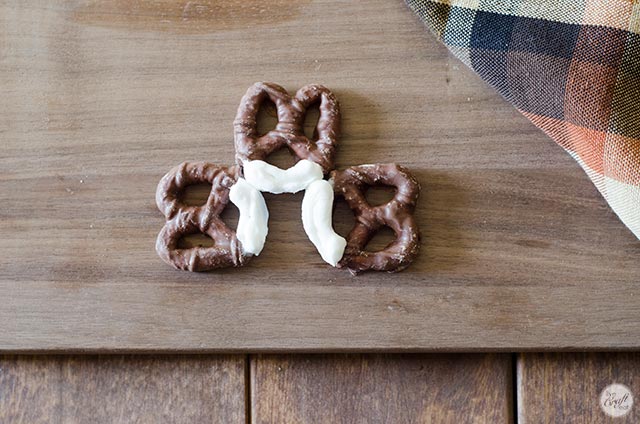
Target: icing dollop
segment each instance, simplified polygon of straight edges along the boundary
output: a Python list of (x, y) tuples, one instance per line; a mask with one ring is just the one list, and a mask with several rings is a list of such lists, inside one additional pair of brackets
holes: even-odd
[(325, 180), (318, 180), (311, 183), (306, 189), (302, 204), (302, 218), (304, 230), (309, 238), (315, 246), (324, 261), (335, 267), (342, 257), (347, 243), (345, 239), (337, 234), (333, 229), (332, 224), (332, 215), (334, 196), (334, 191), (331, 183)]
[(244, 177), (252, 186), (261, 191), (275, 194), (286, 193), (295, 193), (305, 189), (310, 184), (314, 181), (323, 179), (323, 174), (322, 167), (316, 163), (305, 159), (298, 161), (293, 167), (284, 170), (261, 160), (253, 160), (243, 162), (243, 167)]
[(230, 188), (229, 199), (239, 209), (239, 217), (236, 232), (237, 238), (241, 242), (243, 252), (255, 255), (259, 255), (263, 249), (268, 231), (268, 221), (269, 213), (264, 198), (260, 192), (243, 178), (239, 178), (237, 182)]

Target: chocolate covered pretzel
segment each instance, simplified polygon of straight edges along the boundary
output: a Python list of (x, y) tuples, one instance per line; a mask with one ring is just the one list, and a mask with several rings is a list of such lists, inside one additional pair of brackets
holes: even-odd
[[(251, 257), (244, 253), (235, 231), (229, 228), (221, 219), (220, 215), (229, 202), (229, 191), (238, 179), (238, 167), (224, 167), (204, 162), (185, 162), (170, 170), (161, 180), (156, 190), (156, 204), (167, 220), (157, 238), (156, 249), (159, 256), (167, 263), (178, 269), (193, 271), (203, 271), (232, 266), (243, 266)], [(212, 187), (206, 203), (201, 206), (193, 206), (184, 204), (181, 199), (186, 186), (209, 182)], [(198, 233), (206, 234), (215, 242), (213, 247), (195, 247), (184, 249), (178, 247), (179, 240), (184, 236)]]
[[(334, 159), (339, 135), (340, 117), (339, 105), (334, 95), (326, 88), (320, 85), (308, 85), (302, 88), (292, 97), (278, 84), (259, 82), (250, 87), (242, 99), (234, 122), (236, 157), (238, 165), (242, 166), (245, 161), (264, 160), (271, 154), (285, 146), (295, 156), (296, 161), (306, 159), (320, 165), (325, 174), (334, 169)], [(260, 135), (257, 128), (257, 115), (261, 105), (268, 100), (275, 104), (278, 120), (277, 126), (266, 134)], [(304, 134), (304, 120), (308, 108), (318, 102), (320, 113), (313, 141)]]
[[(220, 268), (245, 265), (252, 255), (260, 255), (268, 230), (268, 211), (261, 192), (292, 193), (305, 190), (302, 206), (303, 228), (323, 259), (331, 265), (349, 269), (354, 274), (367, 270), (395, 272), (406, 268), (417, 255), (419, 248), (419, 234), (413, 214), (420, 186), (406, 169), (395, 164), (355, 166), (342, 171), (332, 171), (339, 133), (340, 117), (338, 102), (328, 89), (319, 85), (309, 85), (302, 88), (292, 97), (281, 86), (271, 83), (255, 83), (243, 97), (234, 122), (234, 136), (237, 166), (225, 167), (203, 162), (186, 162), (172, 169), (161, 179), (156, 192), (156, 204), (167, 220), (157, 238), (156, 249), (161, 259), (179, 270), (204, 271)], [(335, 193), (345, 198), (356, 217), (356, 222), (346, 240), (334, 232), (332, 225), (332, 207)], [(256, 120), (259, 109), (268, 99), (276, 105), (278, 120), (276, 128), (263, 135), (259, 135)], [(186, 205), (182, 200), (185, 187), (199, 183), (210, 183), (212, 187), (206, 203), (201, 206)], [(364, 197), (368, 187), (382, 185), (396, 187), (396, 194), (392, 200), (383, 205), (371, 206)], [(382, 226), (389, 226), (395, 233), (397, 239), (380, 251), (370, 252), (365, 247)], [(296, 165), (285, 171), (265, 162), (267, 156), (282, 148), (287, 148), (296, 158)], [(179, 248), (179, 242), (185, 235), (204, 233), (215, 241), (212, 247)], [(312, 140), (304, 134), (304, 122), (308, 107), (319, 103), (320, 115)], [(230, 201), (236, 205), (240, 213), (236, 231), (232, 230), (221, 220), (220, 215)], [(331, 181), (323, 179), (331, 171)]]
[[(405, 269), (417, 255), (420, 247), (418, 226), (413, 215), (420, 189), (420, 185), (407, 169), (395, 164), (376, 164), (356, 166), (340, 171), (332, 171), (331, 176), (336, 194), (343, 197), (355, 215), (355, 223), (347, 238), (347, 245), (343, 256), (337, 266), (349, 269), (354, 274), (368, 270), (395, 272)], [(368, 188), (374, 186), (391, 186), (397, 190), (393, 199), (383, 205), (371, 206), (367, 201), (365, 195)], [(396, 239), (380, 251), (372, 252), (366, 250), (366, 245), (382, 226), (389, 226), (395, 233)]]

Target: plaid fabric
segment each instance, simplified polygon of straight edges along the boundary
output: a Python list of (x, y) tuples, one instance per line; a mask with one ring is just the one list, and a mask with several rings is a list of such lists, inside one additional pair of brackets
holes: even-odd
[(623, 222), (640, 238), (640, 48), (640, 1), (633, 0), (406, 0), (408, 4), (447, 46), (453, 54), (470, 67), (514, 105), (529, 119), (549, 135), (576, 159)]

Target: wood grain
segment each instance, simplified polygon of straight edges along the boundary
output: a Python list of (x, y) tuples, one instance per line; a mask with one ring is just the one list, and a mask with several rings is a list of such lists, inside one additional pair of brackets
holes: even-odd
[(511, 355), (451, 355), (432, 354), (428, 355), (335, 355), (262, 356), (251, 357), (251, 403), (252, 423), (445, 423), (505, 423), (510, 421), (511, 389)]
[[(0, 1), (0, 138), (0, 323), (0, 352), (109, 351), (259, 351), (537, 349), (640, 348), (640, 305), (636, 298), (640, 244), (619, 221), (574, 161), (438, 45), (401, 1), (371, 0), (360, 2), (325, 0), (287, 2), (287, 7), (262, 7), (256, 2), (125, 1), (35, 1)], [(153, 242), (164, 221), (154, 204), (155, 185), (164, 173), (183, 160), (208, 160), (226, 165), (233, 161), (232, 122), (239, 100), (248, 86), (258, 80), (273, 80), (292, 90), (313, 81), (334, 89), (343, 107), (343, 133), (337, 166), (396, 161), (412, 169), (424, 188), (416, 215), (423, 232), (423, 252), (413, 266), (399, 275), (371, 274), (356, 277), (324, 265), (302, 232), (299, 195), (268, 196), (270, 232), (265, 251), (243, 269), (196, 275), (172, 270), (155, 255)], [(351, 218), (339, 204), (335, 226), (344, 234)]]
[[(517, 367), (517, 392), (518, 424), (526, 424), (548, 422), (557, 422), (577, 424), (622, 423), (640, 423), (640, 409), (638, 402), (640, 391), (640, 353), (524, 353), (519, 356)], [(613, 383), (623, 384), (629, 388), (634, 398), (634, 403), (627, 415), (614, 418), (605, 415), (600, 407), (599, 399), (604, 388)]]
[(163, 356), (5, 356), (0, 358), (0, 423), (54, 424), (71, 423), (206, 423), (245, 423), (245, 357)]

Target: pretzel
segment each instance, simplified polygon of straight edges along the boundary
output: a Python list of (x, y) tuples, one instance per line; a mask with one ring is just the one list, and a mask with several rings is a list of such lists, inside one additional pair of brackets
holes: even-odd
[[(178, 269), (193, 271), (203, 271), (232, 266), (243, 266), (251, 256), (243, 253), (241, 245), (235, 232), (220, 219), (220, 215), (229, 202), (229, 191), (238, 179), (238, 167), (223, 167), (204, 162), (185, 162), (171, 169), (159, 182), (156, 193), (156, 204), (167, 220), (157, 238), (156, 249), (160, 257), (167, 263)], [(211, 183), (212, 189), (205, 204), (201, 206), (185, 205), (181, 200), (181, 193), (187, 186), (200, 183)], [(196, 247), (181, 249), (177, 247), (178, 242), (183, 236), (198, 233), (206, 234), (214, 240), (214, 247)]]
[[(417, 224), (412, 214), (416, 204), (420, 186), (406, 169), (395, 164), (360, 165), (339, 172), (333, 170), (339, 132), (340, 116), (338, 102), (328, 89), (319, 85), (309, 85), (302, 88), (292, 97), (281, 86), (271, 83), (255, 83), (242, 98), (234, 123), (234, 138), (237, 166), (225, 167), (203, 162), (185, 162), (169, 171), (161, 180), (156, 191), (156, 204), (167, 220), (156, 241), (156, 250), (163, 260), (177, 269), (193, 271), (205, 271), (219, 268), (245, 265), (252, 255), (260, 255), (268, 230), (268, 211), (261, 192), (290, 193), (305, 190), (302, 206), (303, 228), (323, 259), (331, 265), (349, 269), (354, 274), (367, 270), (395, 272), (405, 269), (417, 255), (420, 246)], [(334, 193), (343, 196), (356, 216), (356, 222), (346, 240), (334, 232), (332, 224), (332, 209)], [(268, 99), (276, 105), (278, 120), (276, 128), (263, 135), (258, 134), (256, 118), (260, 107)], [(206, 203), (201, 206), (186, 205), (181, 200), (181, 194), (186, 187), (198, 183), (210, 183), (212, 188)], [(365, 199), (366, 188), (376, 185), (394, 186), (396, 190), (395, 198), (383, 205), (371, 206)], [(375, 233), (385, 225), (394, 230), (397, 239), (376, 253), (364, 249)], [(263, 161), (280, 148), (287, 148), (296, 158), (296, 165), (285, 171)], [(177, 248), (181, 237), (196, 233), (206, 234), (215, 241), (212, 247)], [(303, 128), (307, 108), (319, 102), (320, 115), (312, 140), (305, 136)], [(230, 201), (240, 210), (237, 230), (231, 230), (219, 216)], [(322, 179), (330, 172), (330, 181)]]
[[(353, 274), (368, 270), (395, 272), (405, 269), (416, 256), (420, 248), (418, 227), (413, 215), (420, 189), (419, 182), (404, 168), (395, 164), (358, 165), (341, 171), (333, 171), (331, 175), (336, 193), (344, 198), (355, 215), (356, 222), (347, 238), (347, 245), (344, 255), (337, 266), (349, 269)], [(382, 205), (372, 206), (366, 201), (365, 194), (368, 187), (381, 185), (396, 187), (396, 193), (393, 199)], [(372, 252), (365, 250), (367, 244), (382, 226), (388, 226), (396, 233), (396, 239), (380, 251)]]
[[(291, 97), (281, 86), (271, 83), (259, 82), (250, 87), (242, 99), (234, 122), (236, 157), (237, 164), (242, 166), (245, 161), (264, 160), (271, 154), (280, 149), (286, 147), (296, 157), (296, 161), (306, 159), (318, 164), (326, 175), (334, 168), (334, 158), (339, 136), (340, 112), (338, 103), (334, 95), (326, 88), (320, 85), (308, 85), (299, 89), (295, 96)], [(276, 128), (263, 135), (258, 134), (256, 117), (262, 103), (269, 98), (276, 106), (278, 121)], [(319, 101), (320, 116), (315, 130), (314, 140), (310, 140), (304, 133), (304, 121), (307, 109)]]

